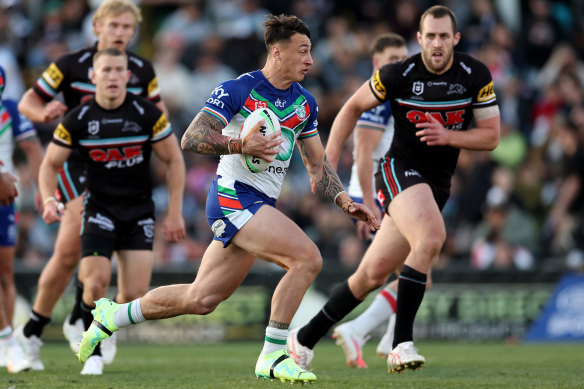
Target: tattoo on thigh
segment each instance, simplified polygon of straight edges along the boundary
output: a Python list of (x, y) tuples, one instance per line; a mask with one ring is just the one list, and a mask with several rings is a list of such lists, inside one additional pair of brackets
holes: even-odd
[(272, 320), (270, 320), (268, 326), (278, 329), (288, 329), (290, 324), (291, 323), (283, 323)]

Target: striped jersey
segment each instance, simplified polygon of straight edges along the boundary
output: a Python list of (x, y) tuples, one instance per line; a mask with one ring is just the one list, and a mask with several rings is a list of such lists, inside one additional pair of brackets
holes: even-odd
[(79, 150), (86, 161), (87, 171), (87, 187), (90, 194), (111, 200), (139, 200), (151, 197), (152, 185), (150, 171), (150, 158), (152, 150), (152, 143), (157, 142), (171, 135), (172, 129), (165, 115), (153, 104), (138, 96), (128, 93), (124, 102), (120, 107), (110, 110), (102, 109), (93, 98), (69, 111), (55, 129), (52, 141), (58, 145)]
[[(382, 132), (383, 134), (377, 146), (372, 152), (371, 156), (373, 161), (374, 174), (379, 161), (389, 149), (393, 138), (394, 130), (394, 122), (389, 102), (386, 102), (362, 114), (357, 123), (357, 127), (370, 129)], [(363, 198), (363, 193), (359, 182), (358, 169), (356, 160), (357, 142), (357, 131), (353, 131), (353, 161), (350, 180), (348, 187), (348, 194), (353, 198)], [(375, 188), (375, 176), (371, 177), (373, 183), (372, 188)]]
[(253, 72), (242, 74), (237, 79), (226, 81), (215, 88), (202, 110), (218, 119), (226, 125), (221, 134), (231, 137), (239, 137), (241, 126), (250, 113), (259, 108), (269, 108), (279, 117), (283, 141), (276, 159), (265, 171), (258, 173), (252, 173), (242, 165), (240, 155), (222, 155), (217, 170), (217, 174), (223, 177), (237, 180), (254, 187), (273, 199), (278, 199), (283, 181), (288, 169), (296, 140), (317, 136), (317, 119), (318, 109), (314, 97), (298, 83), (293, 83), (285, 90), (276, 89), (264, 76), (261, 71), (257, 70)]
[(473, 109), (497, 105), (492, 77), (487, 67), (481, 62), (465, 54), (453, 52), (453, 65), (445, 73), (438, 75), (428, 72), (419, 53), (399, 63), (386, 65), (375, 72), (369, 82), (371, 90), (380, 101), (390, 101), (395, 121), (395, 134), (388, 156), (402, 160), (423, 174), (430, 175), (438, 182), (449, 186), (451, 177), (455, 169), (460, 149), (447, 146), (428, 146), (425, 142), (421, 142), (416, 134), (418, 130), (415, 125), (426, 121), (425, 113), (428, 112), (450, 130), (461, 131), (467, 130), (473, 118)]

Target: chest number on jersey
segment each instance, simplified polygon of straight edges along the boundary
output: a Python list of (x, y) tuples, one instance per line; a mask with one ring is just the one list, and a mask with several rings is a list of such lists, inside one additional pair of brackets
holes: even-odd
[[(441, 112), (431, 112), (431, 116), (438, 120), (444, 127), (451, 129), (461, 129), (464, 122), (464, 114), (465, 110), (460, 110)], [(418, 110), (412, 110), (407, 112), (406, 116), (409, 121), (415, 124), (420, 123), (427, 122), (425, 112)]]
[(121, 168), (130, 167), (141, 163), (144, 159), (142, 152), (141, 146), (129, 146), (121, 148), (105, 148), (107, 149), (95, 148), (88, 153), (94, 162), (106, 162), (105, 167), (109, 169), (114, 167)]

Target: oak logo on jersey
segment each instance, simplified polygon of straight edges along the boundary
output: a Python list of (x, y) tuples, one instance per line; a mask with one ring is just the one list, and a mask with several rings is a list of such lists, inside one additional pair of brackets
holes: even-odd
[(155, 138), (169, 126), (168, 120), (164, 114), (163, 113), (153, 127), (153, 133), (152, 137)]
[(412, 88), (412, 92), (417, 95), (421, 95), (423, 93), (424, 89), (424, 83), (421, 81), (415, 81), (413, 84)]
[(62, 81), (63, 81), (64, 77), (63, 73), (60, 70), (54, 63), (51, 63), (51, 64), (46, 70), (43, 74), (43, 79), (54, 89), (58, 88)]
[(99, 131), (99, 124), (100, 124), (98, 120), (93, 120), (88, 122), (88, 133), (91, 135), (96, 135)]
[(380, 99), (384, 100), (386, 98), (386, 94), (387, 92), (385, 87), (381, 81), (380, 76), (379, 70), (377, 70), (372, 77), (370, 81), (370, 84), (373, 90), (377, 95)]
[[(461, 129), (464, 122), (464, 117), (465, 109), (461, 109), (459, 110), (447, 111), (442, 113), (440, 112), (431, 112), (430, 115), (437, 120), (446, 128), (453, 129), (451, 130)], [(416, 110), (411, 110), (406, 113), (407, 119), (414, 124), (427, 122), (426, 114), (424, 111)]]
[(491, 81), (491, 82), (482, 88), (480, 90), (477, 97), (478, 102), (484, 102), (490, 100), (495, 97), (495, 94), (493, 81)]
[(105, 166), (108, 169), (113, 167), (122, 168), (130, 167), (142, 163), (144, 159), (141, 146), (137, 145), (138, 146), (129, 146), (118, 148), (119, 147), (103, 148), (94, 148), (88, 152), (94, 162), (107, 162)]
[(53, 134), (54, 139), (55, 139), (67, 145), (71, 146), (72, 144), (72, 139), (70, 134), (61, 123), (59, 123)]

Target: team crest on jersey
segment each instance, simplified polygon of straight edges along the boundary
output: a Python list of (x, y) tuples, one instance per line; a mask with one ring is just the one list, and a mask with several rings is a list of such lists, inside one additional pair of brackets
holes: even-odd
[(448, 95), (453, 94), (463, 94), (466, 92), (466, 88), (460, 84), (450, 84), (449, 87), (449, 89), (447, 93)]
[(99, 121), (95, 120), (93, 120), (88, 122), (88, 133), (91, 135), (96, 135), (99, 131)]
[(300, 105), (294, 105), (295, 112), (300, 119), (304, 119), (306, 116), (306, 114), (304, 106)]
[(415, 81), (413, 84), (412, 88), (412, 92), (417, 95), (421, 95), (423, 93), (424, 89), (424, 83), (420, 81)]
[(263, 101), (256, 101), (255, 104), (255, 110), (260, 109), (267, 108), (267, 102)]

